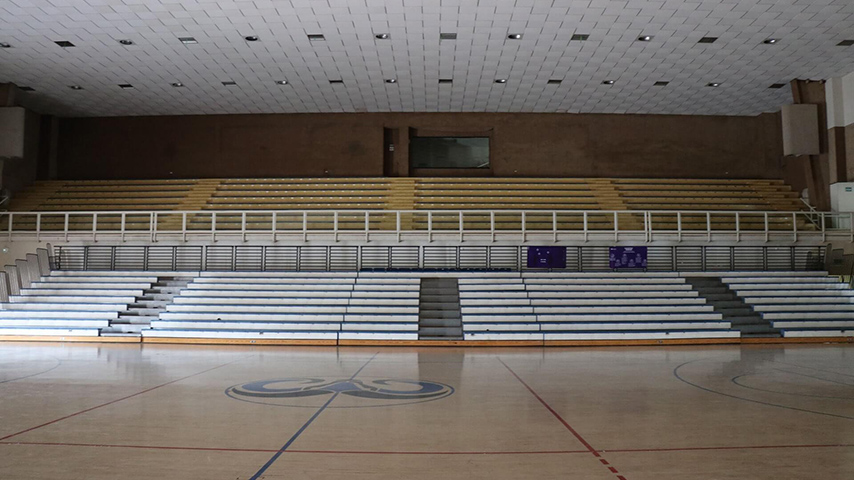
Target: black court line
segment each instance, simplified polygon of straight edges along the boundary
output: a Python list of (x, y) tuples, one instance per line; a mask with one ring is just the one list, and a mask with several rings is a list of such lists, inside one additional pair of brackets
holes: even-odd
[(135, 397), (160, 388), (212, 371), (237, 362), (239, 360), (234, 360), (229, 362), (189, 375), (167, 382), (155, 386), (117, 399), (94, 406), (29, 428), (15, 433), (0, 437), (0, 441), (6, 440), (13, 437), (71, 418), (100, 408), (114, 404), (127, 399)]
[(62, 360), (54, 359), (57, 363), (50, 368), (39, 372), (28, 375), (23, 376), (5, 380), (0, 380), (0, 384), (3, 384), (16, 381), (34, 377), (42, 374), (47, 373), (59, 367), (62, 363)]
[[(336, 391), (290, 438), (253, 476), (248, 480), (257, 480), (272, 466), (274, 462), (280, 458), (297, 439), (311, 424), (337, 397), (341, 393)], [(349, 379), (351, 381), (372, 361), (375, 359), (379, 352), (377, 352), (354, 373)]]
[(812, 367), (806, 366), (776, 360), (772, 362), (785, 365), (821, 372), (830, 374), (854, 378), (854, 375), (850, 374), (842, 373), (829, 370)]
[(817, 395), (807, 394), (767, 389), (747, 385), (741, 382), (741, 379), (750, 376), (756, 376), (759, 374), (744, 374), (733, 377), (731, 380), (732, 383), (740, 387), (752, 390), (770, 393), (794, 396), (814, 398), (837, 399), (854, 401), (854, 397), (843, 397), (837, 396)]
[(854, 384), (845, 382), (838, 381), (807, 374), (795, 372), (794, 371), (779, 369), (774, 369), (778, 371), (799, 376), (816, 379), (822, 381), (841, 385), (850, 387), (854, 387)]
[(846, 419), (854, 421), (854, 417), (829, 413), (794, 407), (756, 400), (722, 392), (696, 384), (686, 379), (679, 375), (679, 369), (687, 365), (709, 359), (699, 359), (683, 363), (674, 368), (673, 373), (674, 377), (686, 384), (707, 392), (735, 399), (757, 404), (807, 413)]

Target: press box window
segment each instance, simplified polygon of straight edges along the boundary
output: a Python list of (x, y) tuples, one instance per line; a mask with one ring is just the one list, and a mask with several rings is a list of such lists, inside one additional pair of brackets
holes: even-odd
[(410, 162), (411, 168), (418, 169), (427, 168), (450, 169), (488, 169), (490, 165), (489, 156), (489, 137), (410, 137)]

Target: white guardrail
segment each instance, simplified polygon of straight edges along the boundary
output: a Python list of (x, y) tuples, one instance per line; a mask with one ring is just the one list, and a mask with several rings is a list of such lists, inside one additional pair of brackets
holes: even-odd
[(148, 211), (0, 212), (0, 241), (4, 230), (8, 240), (83, 241), (113, 240), (128, 241), (215, 241), (219, 240), (286, 241), (428, 241), (526, 242), (531, 241), (578, 242), (659, 241), (673, 242), (722, 240), (760, 242), (777, 241), (791, 243), (838, 241), (854, 241), (854, 213), (754, 211), (714, 211), (548, 210), (417, 210), (181, 211)]

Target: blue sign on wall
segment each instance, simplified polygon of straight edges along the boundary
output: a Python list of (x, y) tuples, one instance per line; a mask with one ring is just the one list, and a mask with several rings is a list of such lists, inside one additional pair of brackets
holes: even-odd
[(527, 255), (527, 264), (528, 268), (541, 268), (566, 269), (566, 247), (529, 247)]
[(610, 247), (609, 258), (609, 265), (611, 269), (647, 269), (647, 247)]

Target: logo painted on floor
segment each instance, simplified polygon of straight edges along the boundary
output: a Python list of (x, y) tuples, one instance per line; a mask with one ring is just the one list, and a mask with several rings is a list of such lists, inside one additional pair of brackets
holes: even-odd
[(278, 379), (255, 381), (229, 387), (225, 392), (231, 398), (247, 402), (277, 406), (302, 407), (317, 408), (329, 400), (329, 395), (340, 394), (329, 408), (360, 408), (403, 405), (438, 400), (449, 396), (454, 393), (454, 388), (448, 385), (430, 381), (395, 379), (361, 379), (299, 378)]

